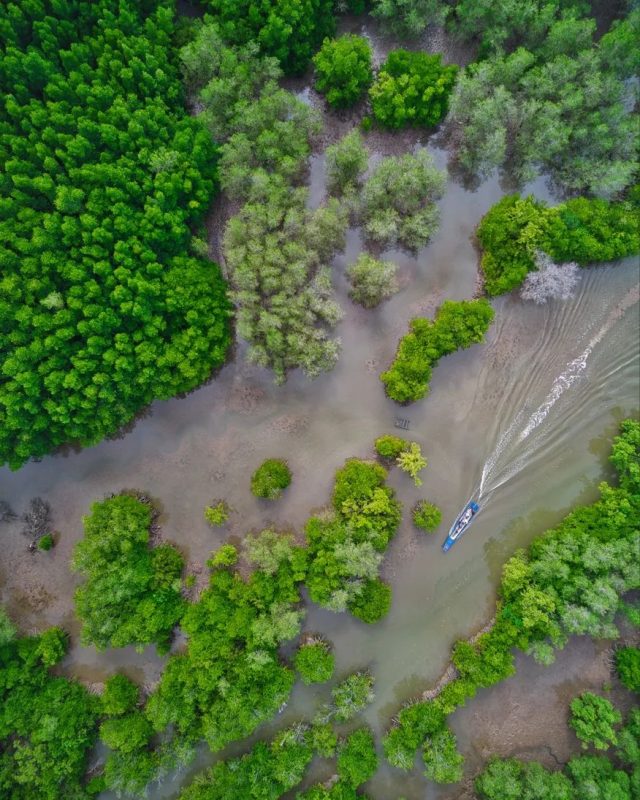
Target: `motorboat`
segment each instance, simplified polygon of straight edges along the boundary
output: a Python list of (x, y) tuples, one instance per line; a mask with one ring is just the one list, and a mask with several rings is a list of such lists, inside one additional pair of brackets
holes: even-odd
[(454, 545), (471, 524), (476, 515), (480, 510), (480, 506), (475, 502), (471, 501), (466, 506), (451, 526), (448, 536), (442, 546), (443, 551), (446, 552)]

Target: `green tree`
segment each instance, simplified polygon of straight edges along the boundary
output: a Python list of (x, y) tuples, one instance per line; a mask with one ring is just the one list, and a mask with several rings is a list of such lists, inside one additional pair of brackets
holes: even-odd
[(172, 631), (185, 609), (180, 593), (183, 558), (173, 546), (167, 544), (149, 548), (149, 533), (152, 517), (152, 508), (131, 495), (119, 495), (93, 505), (89, 516), (84, 519), (84, 537), (75, 545), (72, 567), (87, 580), (75, 592), (76, 611), (82, 622), (82, 642), (94, 644), (98, 649), (135, 644), (139, 649), (154, 641), (163, 652), (168, 649)]
[(333, 40), (325, 39), (321, 48), (313, 59), (317, 77), (316, 88), (325, 95), (328, 103), (335, 108), (349, 107), (358, 101), (372, 82), (373, 76), (371, 57), (371, 48), (366, 38), (348, 33)]
[(251, 491), (257, 497), (273, 500), (278, 499), (282, 493), (291, 483), (291, 472), (286, 462), (281, 459), (267, 459), (254, 472), (251, 479)]
[(387, 395), (397, 402), (404, 403), (416, 401), (427, 394), (433, 366), (440, 357), (482, 341), (494, 315), (493, 309), (485, 299), (467, 301), (446, 301), (438, 310), (434, 320), (416, 318), (410, 322), (410, 332), (400, 340), (395, 358), (388, 370), (380, 375)]
[(398, 245), (413, 251), (425, 245), (438, 229), (439, 217), (436, 201), (442, 196), (445, 184), (444, 174), (435, 168), (432, 158), (424, 148), (415, 153), (383, 159), (367, 181), (362, 192), (360, 212), (365, 235), (377, 243), (386, 247)]
[(352, 300), (367, 308), (372, 308), (398, 291), (398, 286), (396, 278), (396, 266), (391, 262), (387, 262), (376, 259), (363, 251), (358, 257), (356, 261), (348, 266), (346, 271), (351, 287), (349, 294)]
[(640, 693), (640, 648), (634, 647), (623, 647), (616, 651), (615, 659), (617, 672), (623, 685), (631, 691)]
[(347, 721), (359, 713), (376, 698), (373, 691), (374, 679), (372, 673), (361, 671), (352, 674), (338, 684), (332, 691), (335, 708), (335, 719), (341, 722)]
[(352, 787), (356, 788), (371, 778), (378, 768), (378, 760), (373, 733), (369, 728), (363, 727), (357, 729), (340, 742), (338, 749), (337, 766), (338, 776)]
[(381, 19), (384, 25), (393, 33), (400, 36), (419, 36), (429, 24), (441, 24), (445, 18), (449, 7), (440, 0), (373, 0), (372, 16)]
[(325, 161), (327, 177), (327, 185), (330, 193), (338, 196), (343, 195), (352, 195), (360, 183), (368, 164), (368, 153), (363, 143), (362, 137), (357, 129), (354, 129), (337, 142), (326, 149), (325, 154)]
[(428, 738), (424, 745), (423, 756), (425, 767), (425, 775), (437, 783), (456, 783), (462, 780), (464, 759), (457, 749), (456, 736), (446, 727), (441, 729)]
[(407, 448), (397, 456), (396, 463), (401, 470), (408, 473), (413, 479), (416, 486), (420, 486), (422, 481), (417, 474), (427, 466), (427, 461), (422, 455), (420, 446), (416, 442), (411, 442)]
[(418, 528), (427, 532), (432, 532), (440, 525), (442, 518), (442, 512), (437, 506), (425, 500), (420, 500), (414, 507), (412, 511), (412, 516), (413, 524)]
[(607, 699), (589, 692), (585, 692), (571, 702), (571, 713), (570, 724), (585, 748), (591, 743), (597, 750), (606, 750), (612, 744), (617, 744), (617, 737), (614, 726), (621, 721), (621, 715)]
[(296, 653), (294, 660), (295, 669), (299, 672), (303, 682), (308, 685), (314, 683), (323, 683), (331, 678), (334, 670), (335, 660), (329, 644), (325, 640), (315, 637), (300, 646)]
[(383, 435), (375, 440), (374, 446), (378, 455), (386, 459), (394, 460), (409, 446), (409, 442), (399, 437), (391, 435)]
[(234, 44), (245, 44), (252, 41), (258, 42), (263, 53), (276, 57), (287, 74), (302, 74), (312, 55), (318, 48), (325, 37), (332, 35), (334, 31), (333, 0), (205, 0), (205, 6), (212, 14), (226, 40)]
[(205, 507), (204, 514), (205, 520), (213, 527), (218, 527), (223, 525), (228, 521), (230, 510), (228, 505), (223, 499), (214, 503), (213, 505)]
[(77, 682), (53, 674), (49, 671), (64, 655), (68, 640), (60, 629), (50, 629), (40, 636), (17, 637), (4, 612), (0, 612), (0, 796), (16, 800), (57, 800), (61, 797), (85, 797), (84, 780), (88, 757), (96, 741), (99, 701)]
[[(465, 170), (479, 176), (487, 176), (498, 168), (505, 169), (513, 183), (524, 184), (542, 171), (549, 175), (551, 183), (569, 193), (585, 193), (605, 197), (614, 196), (634, 182), (637, 171), (635, 160), (639, 133), (630, 112), (629, 89), (622, 76), (609, 66), (610, 49), (592, 42), (596, 21), (569, 19), (553, 23), (540, 47), (533, 50), (520, 47), (509, 55), (500, 54), (472, 65), (461, 75), (451, 96), (449, 128), (457, 147), (456, 159)], [(468, 7), (482, 8), (477, 4), (469, 3)], [(517, 15), (524, 21), (527, 15)]]
[(370, 90), (370, 96), (374, 118), (383, 126), (394, 129), (410, 126), (433, 127), (447, 115), (449, 96), (455, 84), (458, 69), (456, 65), (443, 66), (440, 54), (433, 55), (405, 50), (395, 50), (390, 52), (386, 60), (380, 68), (375, 82)]

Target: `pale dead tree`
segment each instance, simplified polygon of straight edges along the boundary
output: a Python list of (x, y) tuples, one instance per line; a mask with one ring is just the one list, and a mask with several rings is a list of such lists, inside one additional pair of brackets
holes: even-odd
[(531, 300), (537, 304), (544, 304), (551, 299), (567, 300), (573, 296), (575, 288), (579, 280), (579, 266), (573, 262), (557, 264), (546, 254), (538, 251), (535, 258), (536, 270), (530, 272), (525, 279), (521, 289), (520, 295), (523, 300)]

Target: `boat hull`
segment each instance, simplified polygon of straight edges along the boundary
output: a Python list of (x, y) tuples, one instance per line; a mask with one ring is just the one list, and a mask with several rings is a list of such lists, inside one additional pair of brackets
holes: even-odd
[(443, 552), (448, 552), (459, 539), (466, 531), (473, 521), (480, 509), (480, 507), (475, 501), (470, 501), (453, 523), (446, 539), (442, 546)]

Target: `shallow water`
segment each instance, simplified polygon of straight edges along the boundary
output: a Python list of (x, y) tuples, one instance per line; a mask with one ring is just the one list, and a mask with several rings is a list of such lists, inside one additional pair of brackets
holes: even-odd
[[(476, 290), (477, 256), (471, 237), (480, 217), (503, 195), (498, 180), (487, 181), (472, 193), (451, 182), (441, 203), (442, 226), (431, 244), (414, 257), (393, 250), (383, 255), (398, 263), (402, 290), (376, 310), (366, 311), (348, 301), (344, 269), (362, 248), (358, 231), (350, 231), (346, 252), (335, 260), (335, 286), (346, 316), (337, 329), (344, 348), (336, 369), (312, 382), (294, 373), (284, 387), (275, 387), (268, 372), (244, 363), (242, 347), (215, 380), (185, 398), (156, 403), (128, 434), (81, 452), (45, 458), (14, 473), (0, 469), (0, 495), (22, 514), (30, 498), (38, 494), (50, 502), (61, 541), (51, 553), (30, 554), (16, 524), (3, 527), (0, 598), (24, 631), (62, 624), (73, 633), (73, 645), (63, 669), (89, 683), (99, 683), (117, 669), (150, 686), (159, 677), (163, 662), (151, 648), (139, 655), (130, 648), (102, 653), (77, 645), (78, 625), (72, 610), (72, 592), (76, 582), (67, 565), (92, 501), (122, 489), (139, 489), (160, 501), (162, 536), (180, 545), (192, 568), (201, 569), (210, 551), (227, 539), (270, 524), (300, 530), (312, 510), (328, 502), (334, 471), (350, 456), (371, 457), (374, 437), (393, 431), (397, 415), (410, 419), (410, 437), (420, 443), (429, 462), (420, 490), (396, 472), (389, 477), (407, 511), (422, 496), (435, 501), (443, 510), (443, 525), (432, 537), (416, 532), (406, 518), (385, 559), (384, 576), (394, 584), (393, 608), (385, 621), (372, 626), (310, 606), (304, 629), (324, 632), (335, 644), (338, 678), (355, 668), (370, 666), (377, 679), (377, 698), (364, 717), (381, 734), (399, 705), (435, 681), (445, 666), (452, 641), (475, 631), (491, 616), (501, 565), (511, 552), (557, 521), (574, 502), (593, 500), (599, 479), (610, 474), (606, 460), (617, 422), (639, 408), (638, 298), (621, 313), (616, 312), (638, 288), (637, 260), (584, 270), (574, 299), (536, 307), (510, 295), (493, 301), (497, 316), (485, 343), (448, 357), (434, 370), (429, 397), (403, 409), (386, 398), (377, 374), (389, 364), (410, 317), (432, 313), (442, 300), (471, 298)], [(492, 484), (498, 484), (469, 533), (449, 554), (440, 552), (445, 530), (481, 480), (483, 468), (513, 420), (522, 420), (495, 461)], [(281, 501), (272, 505), (250, 496), (249, 475), (264, 458), (286, 456), (295, 478)], [(543, 421), (520, 443), (516, 435), (548, 397), (555, 381), (605, 326), (579, 375), (552, 405)], [(366, 791), (377, 800), (403, 793), (410, 800), (426, 797), (427, 783), (382, 767)], [(308, 713), (329, 695), (329, 688), (298, 689), (283, 717), (289, 720)], [(223, 496), (236, 511), (224, 531), (212, 531), (203, 520), (203, 506)], [(321, 203), (323, 190), (322, 157), (315, 156), (311, 165), (311, 203)], [(183, 775), (151, 793), (154, 798), (173, 797), (184, 780)], [(203, 750), (189, 774), (212, 760)], [(433, 150), (440, 167), (445, 165), (445, 152)], [(529, 188), (545, 198), (541, 181)]]

